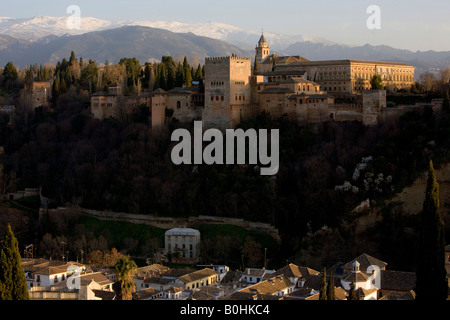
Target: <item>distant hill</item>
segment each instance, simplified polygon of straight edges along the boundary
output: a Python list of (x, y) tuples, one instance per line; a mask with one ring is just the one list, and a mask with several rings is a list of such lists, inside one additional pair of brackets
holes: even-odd
[(401, 62), (416, 66), (416, 76), (426, 71), (435, 71), (450, 65), (450, 51), (437, 52), (435, 51), (419, 51), (415, 52), (408, 50), (397, 49), (383, 45), (374, 46), (367, 44), (363, 46), (349, 46), (337, 44), (330, 44), (306, 42), (298, 42), (285, 48), (282, 53), (288, 55), (300, 55), (311, 60), (325, 60), (346, 59), (365, 60), (380, 61)]
[[(22, 67), (36, 63), (40, 64), (47, 62), (54, 63), (69, 55), (73, 49), (77, 56), (95, 60), (99, 63), (103, 63), (107, 60), (112, 63), (116, 63), (123, 57), (137, 57), (142, 64), (147, 61), (158, 60), (164, 55), (170, 55), (175, 58), (187, 56), (191, 62), (195, 58), (201, 63), (206, 56), (225, 56), (234, 54), (253, 58), (255, 54), (254, 49), (261, 33), (218, 22), (194, 23), (184, 23), (173, 21), (121, 21), (115, 22), (89, 17), (81, 18), (81, 30), (72, 30), (67, 28), (67, 17), (57, 17), (40, 16), (31, 18), (0, 18), (0, 67), (11, 61)], [(308, 35), (287, 35), (263, 32), (273, 52), (282, 55), (300, 55), (312, 60), (348, 59), (402, 62), (415, 66), (417, 76), (426, 71), (438, 72), (442, 68), (450, 66), (450, 51), (437, 52), (433, 51), (414, 51), (398, 49), (383, 45), (373, 46), (368, 44), (361, 46), (351, 46)]]
[[(0, 66), (4, 66), (9, 61), (13, 61), (17, 66), (24, 67), (31, 64), (55, 63), (70, 56), (71, 50), (75, 52), (76, 56), (95, 60), (99, 63), (103, 63), (107, 60), (112, 63), (117, 63), (122, 57), (135, 57), (142, 63), (153, 60), (160, 60), (162, 56), (171, 56), (175, 58), (187, 56), (190, 61), (194, 61), (194, 57), (201, 63), (207, 56), (227, 56), (233, 54), (240, 56), (248, 56), (255, 55), (223, 41), (195, 35), (191, 33), (176, 33), (161, 29), (138, 26), (126, 26), (115, 29), (91, 32), (79, 35), (50, 36), (35, 42), (29, 42), (22, 40), (18, 40), (8, 36), (0, 35)], [(5, 42), (1, 41), (4, 36)]]

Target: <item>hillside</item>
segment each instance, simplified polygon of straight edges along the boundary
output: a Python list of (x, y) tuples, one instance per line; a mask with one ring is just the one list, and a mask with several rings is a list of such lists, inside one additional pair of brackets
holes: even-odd
[[(422, 209), (427, 182), (427, 173), (423, 173), (412, 185), (403, 189), (403, 191), (397, 194), (389, 201), (390, 203), (399, 201), (402, 202), (402, 206), (405, 213), (410, 214), (418, 214)], [(440, 187), (439, 189), (440, 193), (440, 205), (441, 215), (444, 217), (448, 217), (448, 213), (450, 213), (450, 164), (447, 164), (436, 170), (436, 177)]]
[[(254, 58), (254, 48), (260, 36), (260, 31), (248, 30), (224, 23), (212, 21), (201, 23), (183, 23), (175, 21), (110, 21), (89, 17), (81, 17), (81, 29), (67, 29), (67, 17), (58, 17), (38, 16), (30, 18), (0, 18), (0, 66), (12, 61), (22, 67), (35, 63), (55, 62), (69, 55), (71, 50), (75, 50), (77, 55), (102, 63), (106, 61), (115, 62), (124, 57), (136, 57), (142, 62), (155, 59), (160, 60), (162, 55), (170, 55), (176, 57), (188, 55), (191, 60), (195, 57), (201, 62), (206, 56), (224, 56), (234, 54)], [(414, 51), (398, 49), (384, 45), (370, 45), (352, 46), (309, 35), (289, 35), (274, 33), (264, 32), (272, 52), (281, 55), (300, 55), (312, 60), (348, 59), (403, 62), (415, 66), (417, 76), (426, 71), (436, 72), (450, 65), (450, 51)]]
[(222, 41), (195, 35), (191, 33), (174, 33), (166, 30), (147, 27), (133, 26), (127, 26), (116, 29), (91, 32), (82, 35), (51, 37), (38, 42), (31, 43), (17, 40), (13, 41), (11, 37), (5, 36), (11, 43), (0, 50), (0, 65), (5, 65), (9, 60), (22, 67), (33, 64), (55, 63), (65, 57), (69, 57), (71, 50), (75, 51), (76, 56), (95, 60), (99, 63), (103, 63), (107, 60), (116, 64), (122, 57), (135, 57), (142, 63), (153, 60), (160, 60), (162, 56), (172, 56), (176, 58), (187, 56), (190, 61), (197, 59), (201, 61), (208, 56), (225, 56), (235, 54), (248, 57), (249, 53)]

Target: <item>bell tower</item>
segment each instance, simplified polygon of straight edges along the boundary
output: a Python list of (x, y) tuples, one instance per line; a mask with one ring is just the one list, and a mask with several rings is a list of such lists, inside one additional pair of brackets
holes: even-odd
[(255, 48), (256, 50), (256, 57), (258, 64), (263, 62), (266, 57), (270, 55), (270, 49), (266, 40), (264, 36), (264, 34), (262, 34), (258, 43), (257, 47)]

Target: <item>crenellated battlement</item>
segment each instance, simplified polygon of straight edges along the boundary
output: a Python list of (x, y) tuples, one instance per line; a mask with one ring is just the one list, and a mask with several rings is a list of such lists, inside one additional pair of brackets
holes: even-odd
[(245, 61), (249, 61), (252, 59), (248, 57), (226, 56), (224, 57), (207, 57), (206, 56), (205, 61), (213, 61), (211, 62), (218, 61), (227, 61), (234, 60)]

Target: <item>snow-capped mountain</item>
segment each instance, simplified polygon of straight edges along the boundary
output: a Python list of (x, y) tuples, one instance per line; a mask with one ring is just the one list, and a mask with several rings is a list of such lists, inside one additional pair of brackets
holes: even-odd
[[(177, 33), (186, 33), (190, 32), (196, 35), (207, 37), (232, 43), (248, 50), (254, 48), (262, 32), (251, 31), (231, 25), (223, 23), (210, 21), (205, 23), (185, 23), (173, 21), (111, 21), (103, 20), (91, 17), (80, 17), (79, 29), (73, 28), (69, 28), (70, 22), (69, 17), (60, 17), (38, 16), (31, 18), (16, 18), (0, 17), (0, 34), (8, 35), (18, 39), (30, 41), (36, 41), (51, 35), (59, 36), (66, 35), (76, 35), (83, 34), (88, 32), (112, 29), (124, 26), (143, 26), (162, 29)], [(313, 43), (334, 44), (333, 42), (316, 37), (301, 35), (294, 36), (265, 32), (264, 35), (269, 42), (271, 47), (275, 49), (281, 50), (297, 42), (303, 42), (308, 41)]]
[(72, 20), (66, 17), (37, 16), (29, 19), (19, 18), (0, 17), (0, 33), (6, 35), (19, 39), (31, 41), (36, 41), (48, 36), (53, 35), (59, 36), (68, 34), (71, 35), (77, 35), (89, 32), (102, 30), (115, 27), (112, 22), (90, 17), (84, 17), (80, 18), (79, 28), (75, 28), (70, 24)]

